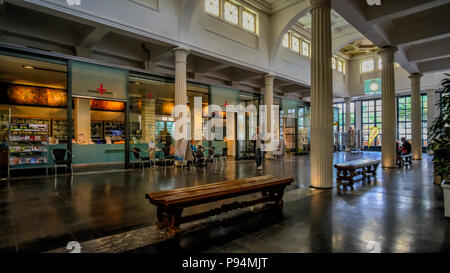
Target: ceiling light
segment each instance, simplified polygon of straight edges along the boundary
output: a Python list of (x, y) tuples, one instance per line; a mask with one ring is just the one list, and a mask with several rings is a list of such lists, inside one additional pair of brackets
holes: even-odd
[(29, 65), (23, 65), (23, 68), (26, 69), (34, 69), (34, 67)]

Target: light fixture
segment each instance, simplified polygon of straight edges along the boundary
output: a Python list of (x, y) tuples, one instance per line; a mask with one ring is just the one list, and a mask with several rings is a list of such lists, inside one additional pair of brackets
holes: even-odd
[(23, 68), (26, 69), (34, 69), (34, 67), (29, 65), (23, 65)]

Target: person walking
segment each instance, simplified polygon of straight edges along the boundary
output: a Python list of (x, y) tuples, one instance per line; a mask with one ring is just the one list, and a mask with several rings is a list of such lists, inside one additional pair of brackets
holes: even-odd
[(259, 130), (259, 128), (257, 128), (257, 132), (255, 136), (253, 137), (253, 141), (255, 141), (255, 156), (256, 160), (257, 170), (261, 170), (263, 169), (262, 165), (263, 159), (263, 153), (261, 149), (262, 139)]

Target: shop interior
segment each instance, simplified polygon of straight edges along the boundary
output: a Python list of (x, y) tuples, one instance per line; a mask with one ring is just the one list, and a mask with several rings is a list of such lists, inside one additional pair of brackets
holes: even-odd
[(73, 164), (81, 164), (124, 163), (125, 141), (125, 102), (98, 100), (74, 97), (72, 101), (72, 139), (68, 141), (67, 102), (67, 66), (64, 62), (60, 63), (48, 62), (9, 56), (0, 56), (0, 93), (1, 101), (0, 108), (1, 148), (0, 157), (2, 176), (6, 175), (7, 171), (41, 168), (47, 169), (52, 166), (53, 161), (52, 150), (57, 149), (67, 149), (67, 143), (71, 140), (72, 146)]

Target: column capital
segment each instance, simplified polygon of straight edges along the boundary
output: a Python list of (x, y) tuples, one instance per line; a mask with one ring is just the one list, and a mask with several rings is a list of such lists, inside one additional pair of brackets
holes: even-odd
[(265, 80), (265, 84), (268, 85), (273, 85), (275, 77), (275, 76), (271, 74), (267, 74), (265, 75), (264, 76)]
[(378, 51), (378, 55), (382, 58), (383, 62), (392, 62), (394, 61), (394, 57), (395, 53), (399, 50), (395, 47), (389, 46), (385, 47), (384, 47)]
[(190, 50), (186, 48), (180, 47), (176, 47), (171, 50), (175, 53), (176, 62), (186, 62), (186, 59), (189, 54), (190, 54)]
[(419, 73), (413, 73), (407, 78), (411, 78), (409, 79), (414, 80), (422, 78), (423, 74)]
[(315, 10), (313, 9), (322, 8), (331, 9), (331, 0), (310, 0), (311, 7), (311, 11)]
[(351, 97), (345, 97), (344, 99), (345, 103), (350, 103), (351, 101)]

